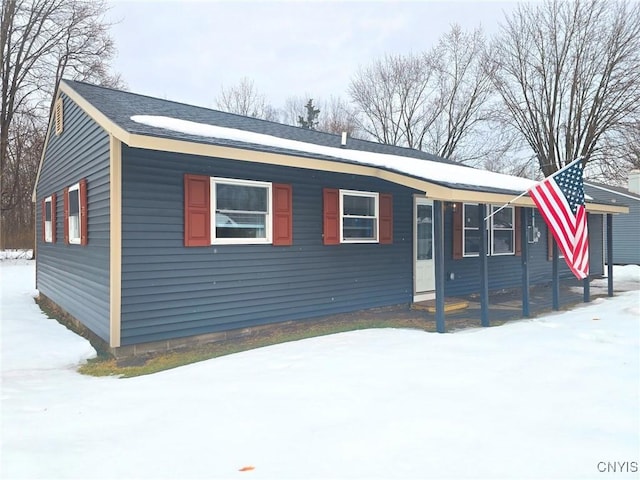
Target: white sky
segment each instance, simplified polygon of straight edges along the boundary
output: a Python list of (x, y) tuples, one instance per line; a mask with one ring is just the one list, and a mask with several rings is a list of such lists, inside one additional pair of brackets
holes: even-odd
[(236, 85), (244, 76), (250, 78), (274, 107), (281, 108), (289, 96), (307, 96), (326, 101), (332, 95), (345, 97), (350, 80), (359, 68), (388, 53), (403, 54), (428, 50), (454, 22), (469, 30), (481, 25), (487, 34), (496, 32), (506, 13), (517, 7), (517, 2), (457, 1), (381, 1), (375, 2), (285, 1), (112, 1), (108, 19), (119, 22), (110, 29), (119, 53), (112, 65), (134, 92), (212, 108), (222, 86)]

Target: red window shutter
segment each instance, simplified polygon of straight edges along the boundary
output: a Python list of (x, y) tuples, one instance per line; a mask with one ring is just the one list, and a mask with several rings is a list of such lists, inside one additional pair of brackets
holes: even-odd
[(514, 233), (515, 235), (514, 244), (515, 256), (522, 256), (522, 244), (521, 239), (522, 241), (521, 224), (521, 207), (514, 207)]
[(293, 244), (292, 218), (293, 214), (292, 207), (292, 186), (285, 184), (273, 184), (272, 188), (273, 202), (273, 246), (289, 246)]
[(69, 191), (68, 187), (64, 189), (63, 198), (64, 226), (63, 224), (64, 238), (64, 243), (69, 245)]
[(555, 241), (552, 234), (551, 230), (547, 225), (547, 258), (550, 262), (553, 258), (553, 242)]
[(339, 225), (340, 219), (339, 202), (339, 189), (333, 189), (325, 188), (323, 191), (323, 243), (326, 245), (333, 245), (340, 244)]
[(52, 238), (51, 242), (55, 244), (57, 239), (56, 234), (57, 226), (56, 217), (56, 213), (57, 205), (56, 201), (57, 197), (55, 193), (51, 195), (51, 222), (52, 234)]
[(452, 248), (453, 255), (453, 259), (463, 259), (463, 203), (453, 203), (453, 250)]
[(88, 245), (88, 210), (87, 187), (87, 183), (86, 179), (82, 179), (79, 183), (80, 214), (80, 245)]
[(393, 244), (393, 202), (391, 194), (379, 194), (379, 223), (380, 221), (379, 232), (380, 236), (379, 243), (384, 244)]
[(46, 242), (46, 235), (45, 231), (46, 219), (46, 202), (44, 199), (41, 201), (42, 211), (42, 242)]
[(206, 176), (184, 174), (184, 246), (192, 247), (197, 246), (207, 246), (211, 245), (211, 223), (210, 200), (210, 177)]

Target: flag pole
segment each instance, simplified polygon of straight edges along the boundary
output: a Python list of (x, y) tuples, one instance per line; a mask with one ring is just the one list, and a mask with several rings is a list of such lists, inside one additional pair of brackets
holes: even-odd
[(502, 206), (498, 209), (491, 213), (486, 217), (485, 216), (484, 221), (488, 220), (490, 218), (496, 214), (500, 211), (507, 207), (512, 203), (522, 197), (528, 193), (528, 190), (527, 190), (511, 200)]
[[(500, 211), (507, 207), (514, 202), (528, 193), (530, 189), (527, 190), (515, 197), (495, 211), (486, 216), (483, 221), (486, 221)], [(574, 165), (577, 162), (583, 159), (582, 155), (570, 163), (566, 165), (559, 170), (558, 170), (548, 177), (544, 178), (547, 179), (552, 178)]]

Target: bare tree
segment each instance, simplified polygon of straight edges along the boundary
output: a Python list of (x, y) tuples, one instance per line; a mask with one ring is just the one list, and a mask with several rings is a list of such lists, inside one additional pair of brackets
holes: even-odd
[(280, 111), (281, 115), (281, 121), (286, 124), (291, 125), (299, 126), (298, 119), (299, 116), (304, 114), (306, 110), (305, 105), (309, 98), (316, 98), (315, 96), (305, 92), (303, 96), (293, 95), (286, 98), (284, 106)]
[(622, 122), (638, 115), (640, 102), (640, 4), (629, 4), (622, 1), (592, 0), (568, 2), (549, 0), (544, 3), (520, 4), (516, 12), (508, 19), (496, 41), (490, 56), (493, 82), (509, 114), (511, 125), (518, 130), (537, 158), (540, 169), (546, 177), (578, 157), (582, 157), (585, 166), (590, 162), (608, 162), (605, 139), (619, 131)]
[(238, 84), (227, 88), (223, 86), (220, 93), (215, 102), (217, 108), (224, 111), (241, 115), (273, 121), (278, 121), (279, 117), (277, 110), (268, 103), (264, 94), (260, 93), (255, 86), (254, 82), (248, 78), (244, 77)]
[(636, 119), (628, 122), (624, 122), (618, 130), (609, 134), (604, 141), (604, 151), (606, 156), (601, 162), (595, 162), (594, 168), (589, 169), (587, 173), (591, 179), (612, 185), (626, 186), (628, 181), (628, 175), (631, 170), (640, 170), (640, 120)]
[[(37, 161), (41, 152), (31, 152), (29, 148), (42, 148), (42, 143), (23, 143), (25, 130), (29, 132), (45, 128), (52, 102), (53, 94), (64, 74), (76, 79), (112, 85), (121, 85), (119, 77), (108, 75), (108, 63), (114, 53), (114, 47), (107, 31), (109, 26), (103, 19), (107, 4), (102, 0), (4, 0), (0, 12), (0, 66), (1, 74), (0, 107), (0, 155), (1, 219), (5, 218), (5, 213), (15, 208), (25, 208), (25, 198), (18, 193), (24, 191), (24, 185), (33, 184), (33, 166), (25, 163)], [(0, 223), (0, 249), (5, 247), (5, 225)], [(23, 144), (11, 145), (11, 141)]]
[(431, 95), (439, 100), (440, 112), (426, 131), (426, 138), (423, 142), (423, 147), (443, 157), (470, 163), (479, 163), (489, 156), (496, 157), (496, 152), (505, 152), (510, 143), (503, 143), (503, 137), (489, 133), (491, 126), (488, 122), (496, 120), (491, 107), (493, 88), (490, 77), (484, 63), (484, 57), (486, 41), (482, 30), (478, 28), (471, 32), (464, 32), (459, 25), (454, 24), (449, 31), (441, 37), (438, 44), (428, 55), (430, 65), (433, 70), (434, 84)]
[(320, 110), (319, 123), (317, 127), (318, 130), (330, 133), (339, 134), (345, 132), (351, 137), (359, 137), (360, 133), (357, 122), (355, 110), (344, 100), (339, 97), (331, 96), (328, 102), (321, 103)]
[(419, 55), (389, 55), (360, 70), (352, 81), (349, 90), (352, 99), (358, 110), (359, 127), (379, 142), (424, 150), (459, 161), (478, 163), (490, 152), (500, 151), (503, 147), (486, 144), (486, 122), (490, 117), (489, 101), (493, 90), (488, 72), (484, 65), (485, 37), (480, 29), (467, 33), (457, 25), (453, 25), (434, 48)]
[(26, 248), (32, 245), (34, 240), (34, 205), (31, 198), (40, 158), (45, 139), (46, 129), (39, 118), (20, 115), (15, 120), (8, 143), (8, 153), (4, 166), (4, 173), (11, 188), (10, 197), (16, 201), (16, 207), (2, 211), (2, 220), (4, 241), (7, 248)]
[(311, 97), (313, 99), (314, 105), (319, 111), (317, 118), (316, 130), (329, 133), (338, 134), (345, 132), (351, 137), (362, 137), (364, 136), (358, 126), (358, 122), (356, 118), (356, 109), (340, 96), (331, 96), (328, 101), (322, 99), (307, 93), (301, 96), (291, 96), (286, 99), (284, 108), (281, 111), (281, 117), (283, 122), (290, 125), (300, 126), (299, 117), (308, 115), (306, 105)]
[(386, 55), (369, 66), (358, 71), (352, 80), (349, 89), (351, 99), (358, 109), (358, 127), (377, 141), (385, 144), (400, 145), (421, 149), (427, 130), (443, 109), (442, 100), (431, 95), (430, 83), (432, 70), (424, 55)]

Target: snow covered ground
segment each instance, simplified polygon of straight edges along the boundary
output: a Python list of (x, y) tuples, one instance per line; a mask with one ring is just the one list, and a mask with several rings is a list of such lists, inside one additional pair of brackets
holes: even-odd
[(357, 331), (277, 345), (215, 359), (148, 376), (128, 379), (86, 377), (75, 372), (76, 365), (95, 353), (87, 342), (42, 314), (34, 302), (34, 262), (19, 259), (0, 261), (2, 362), (0, 478), (216, 479), (413, 478), (638, 478), (640, 467), (640, 267), (617, 268), (613, 276), (634, 290), (567, 312), (486, 329), (472, 329), (448, 335), (395, 329)]

